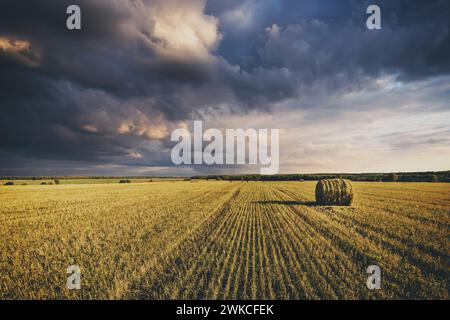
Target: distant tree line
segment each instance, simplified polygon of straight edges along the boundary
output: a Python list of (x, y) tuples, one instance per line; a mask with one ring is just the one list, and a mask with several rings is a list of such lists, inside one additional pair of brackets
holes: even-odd
[[(186, 180), (197, 179), (236, 181), (315, 181), (325, 179), (341, 178), (356, 181), (389, 182), (450, 182), (450, 171), (431, 172), (409, 172), (387, 173), (363, 173), (359, 174), (337, 173), (315, 174), (289, 174), (267, 175), (252, 174), (244, 175), (202, 175), (185, 178)], [(60, 180), (77, 179), (116, 179), (120, 180), (141, 179), (149, 179), (149, 176), (0, 176), (0, 180), (53, 180), (55, 184), (59, 184)], [(161, 179), (168, 178), (177, 178), (173, 176), (167, 177), (160, 177)]]
[[(79, 180), (86, 179), (118, 179), (116, 180), (125, 179), (149, 179), (149, 176), (0, 176), (0, 180), (56, 180), (76, 180), (81, 179)], [(158, 177), (161, 178), (174, 178), (172, 177)]]
[(261, 175), (257, 174), (251, 175), (219, 175), (197, 176), (192, 177), (192, 179), (202, 179), (234, 181), (315, 181), (323, 179), (341, 178), (356, 181), (387, 182), (450, 182), (450, 171), (442, 171), (440, 172), (420, 172), (398, 173), (373, 173), (351, 174), (289, 174), (267, 175)]

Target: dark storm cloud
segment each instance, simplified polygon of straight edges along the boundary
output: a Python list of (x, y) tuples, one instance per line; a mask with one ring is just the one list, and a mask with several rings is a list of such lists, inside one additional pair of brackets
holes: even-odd
[[(220, 52), (227, 59), (243, 66), (256, 67), (270, 67), (270, 61), (261, 60), (261, 53), (267, 41), (267, 37), (263, 37), (261, 31), (275, 24), (281, 28), (282, 37), (291, 45), (278, 48), (280, 55), (293, 57), (297, 54), (308, 54), (310, 61), (323, 65), (320, 59), (322, 55), (328, 55), (335, 60), (333, 68), (344, 72), (349, 63), (342, 65), (342, 60), (346, 60), (370, 72), (392, 68), (414, 76), (429, 75), (440, 72), (448, 73), (449, 67), (448, 56), (450, 49), (448, 16), (450, 11), (450, 4), (446, 0), (426, 1), (406, 1), (402, 0), (390, 1), (308, 1), (304, 0), (286, 1), (265, 1), (249, 0), (241, 2), (233, 2), (227, 6), (218, 0), (213, 0), (208, 3), (209, 10), (224, 20), (221, 31), (227, 35), (221, 43)], [(365, 29), (366, 9), (372, 3), (378, 4), (382, 11), (382, 31), (374, 32)], [(258, 15), (248, 17), (252, 22), (241, 26), (231, 23), (246, 15), (248, 8), (258, 11)], [(241, 52), (259, 52), (250, 57)], [(299, 52), (305, 45), (310, 47), (307, 52)], [(248, 64), (250, 58), (254, 64)], [(284, 65), (280, 60), (277, 65)]]
[[(178, 85), (195, 87), (209, 81), (211, 69), (206, 65), (194, 59), (184, 61), (156, 56), (154, 50), (146, 42), (156, 43), (164, 40), (152, 39), (152, 17), (147, 21), (137, 15), (139, 10), (134, 1), (70, 1), (49, 0), (22, 3), (15, 1), (2, 2), (0, 29), (1, 35), (29, 41), (32, 45), (32, 49), (42, 53), (38, 69), (29, 72), (56, 80), (69, 81), (86, 88), (103, 90), (109, 94), (125, 99), (150, 96), (165, 101)], [(69, 4), (78, 4), (82, 9), (83, 27), (81, 31), (73, 32), (66, 29), (65, 24), (66, 15), (65, 10)], [(166, 108), (160, 108), (163, 113)], [(185, 110), (181, 108), (180, 113)]]
[[(196, 114), (226, 107), (237, 113), (256, 109), (270, 111), (274, 104), (290, 99), (309, 101), (306, 105), (314, 107), (315, 97), (357, 90), (383, 75), (393, 75), (405, 82), (450, 74), (449, 1), (376, 1), (382, 9), (382, 31), (369, 31), (365, 29), (367, 1), (297, 1), (257, 0), (238, 1), (166, 0), (141, 1), (77, 0), (16, 1), (3, 0), (0, 9), (0, 149), (11, 156), (3, 157), (0, 164), (5, 168), (24, 158), (67, 159), (96, 163), (147, 164), (168, 165), (170, 159), (164, 160), (168, 153), (167, 136), (172, 127)], [(70, 32), (65, 27), (66, 9), (69, 4), (78, 4), (82, 9), (82, 31)], [(160, 147), (147, 145), (153, 141), (162, 141)]]
[[(157, 43), (159, 39), (151, 39), (152, 21), (140, 20), (139, 10), (132, 1), (58, 1), (27, 2), (2, 1), (0, 13), (0, 39), (12, 49), (0, 51), (0, 96), (1, 100), (0, 119), (1, 148), (12, 151), (25, 157), (46, 157), (54, 159), (109, 161), (108, 157), (125, 156), (145, 140), (162, 138), (150, 127), (161, 125), (162, 121), (184, 119), (197, 105), (201, 105), (201, 99), (181, 95), (185, 91), (193, 91), (207, 81), (210, 71), (208, 66), (194, 59), (190, 61), (173, 58), (157, 57), (154, 49), (147, 42)], [(65, 24), (67, 5), (76, 3), (82, 8), (82, 31), (72, 33), (66, 29)], [(29, 66), (19, 59), (24, 54), (36, 56), (36, 66)], [(14, 47), (16, 41), (24, 41), (31, 46), (22, 50)], [(3, 157), (1, 167), (8, 167), (11, 157)]]
[[(266, 88), (267, 80), (262, 74), (272, 74), (285, 68), (293, 74), (287, 79), (284, 72), (279, 72), (279, 96), (284, 99), (285, 95), (298, 93), (292, 89), (322, 83), (328, 79), (335, 81), (326, 85), (338, 88), (359, 81), (361, 77), (375, 78), (384, 74), (396, 74), (402, 81), (415, 80), (450, 73), (450, 68), (449, 5), (448, 1), (376, 1), (382, 9), (382, 31), (370, 31), (365, 28), (365, 10), (370, 2), (334, 1), (298, 1), (292, 2), (276, 1), (279, 5), (277, 10), (268, 11), (264, 23), (255, 16), (253, 23), (243, 26), (241, 32), (230, 33), (228, 29), (237, 28), (232, 24), (224, 24), (224, 33), (231, 35), (222, 41), (219, 52), (225, 57), (237, 64), (247, 73), (254, 76), (249, 86), (237, 86), (244, 91), (249, 88), (251, 93), (258, 86)], [(211, 11), (226, 19), (233, 14), (239, 17), (246, 9), (245, 5), (236, 5)], [(264, 5), (269, 9), (274, 7), (273, 2), (246, 1), (257, 9)], [(266, 27), (266, 34), (262, 35), (262, 26)], [(257, 53), (250, 56), (240, 52)], [(238, 78), (235, 83), (243, 84)]]

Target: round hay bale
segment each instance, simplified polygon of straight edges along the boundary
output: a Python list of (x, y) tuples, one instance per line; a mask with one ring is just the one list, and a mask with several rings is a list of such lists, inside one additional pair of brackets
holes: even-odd
[(342, 205), (349, 206), (352, 204), (354, 195), (352, 185), (350, 181), (345, 179), (325, 179), (319, 181), (316, 186), (315, 195), (316, 193), (316, 202), (320, 205)]

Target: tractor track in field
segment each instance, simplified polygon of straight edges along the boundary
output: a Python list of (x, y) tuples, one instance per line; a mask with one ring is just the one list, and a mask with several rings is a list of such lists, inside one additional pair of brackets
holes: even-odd
[[(280, 197), (279, 191), (264, 187), (255, 198), (255, 192), (236, 192), (223, 208), (202, 226), (194, 236), (180, 245), (165, 262), (158, 274), (158, 278), (149, 276), (141, 280), (138, 298), (161, 299), (199, 299), (203, 298), (240, 299), (299, 299), (325, 297), (337, 298), (350, 292), (358, 280), (354, 275), (356, 269), (348, 255), (344, 255), (335, 247), (335, 243), (321, 234), (314, 224), (308, 223), (307, 219), (300, 219), (297, 212), (288, 206), (273, 202), (269, 199)], [(328, 254), (337, 257), (336, 266), (326, 262), (314, 251), (319, 248), (327, 250)], [(343, 269), (347, 275), (338, 286), (334, 285), (336, 276), (340, 276)]]
[[(170, 250), (161, 255), (161, 259), (145, 270), (138, 280), (134, 281), (130, 286), (129, 292), (126, 295), (127, 298), (150, 299), (155, 299), (154, 295), (156, 292), (163, 294), (162, 292), (167, 291), (163, 288), (159, 287), (156, 278), (162, 275), (166, 277), (170, 280), (170, 275), (165, 268), (171, 269), (175, 266), (182, 269), (180, 262), (184, 254), (189, 255), (199, 254), (197, 252), (190, 250), (191, 245), (195, 240), (201, 241), (207, 238), (212, 234), (214, 230), (211, 226), (218, 224), (222, 221), (224, 216), (233, 200), (235, 198), (239, 195), (241, 186), (238, 186), (232, 193), (222, 206), (216, 210), (210, 217), (197, 228), (184, 238), (180, 239), (177, 243), (172, 245)], [(183, 268), (182, 272), (189, 274), (189, 270)], [(147, 284), (144, 288), (143, 283)], [(172, 277), (172, 281), (176, 280)], [(187, 246), (190, 249), (186, 250)]]
[[(285, 260), (279, 247), (273, 237), (277, 232), (272, 222), (264, 223), (264, 219), (271, 220), (271, 217), (256, 211), (252, 200), (254, 193), (247, 192), (236, 192), (220, 211), (201, 227), (194, 237), (183, 243), (166, 262), (166, 267), (161, 270), (162, 277), (155, 279), (144, 279), (144, 283), (139, 284), (145, 288), (138, 296), (152, 299), (171, 298), (189, 299), (212, 298), (226, 299), (247, 298), (276, 298), (278, 292), (286, 292), (293, 289), (290, 276), (284, 262)], [(281, 270), (280, 279), (271, 278), (272, 269)], [(271, 234), (269, 238), (261, 236), (264, 232)]]

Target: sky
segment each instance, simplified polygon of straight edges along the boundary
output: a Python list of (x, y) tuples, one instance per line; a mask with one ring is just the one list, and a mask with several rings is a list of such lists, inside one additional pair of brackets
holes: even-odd
[[(263, 128), (280, 130), (280, 173), (436, 171), (450, 169), (450, 46), (449, 26), (450, 4), (447, 0), (379, 0), (367, 1), (345, 0), (110, 0), (52, 0), (30, 1), (2, 0), (0, 6), (0, 175), (178, 175), (254, 173), (253, 166), (173, 166), (170, 155), (175, 143), (169, 137), (175, 128), (188, 128), (193, 120), (202, 120), (204, 128)], [(81, 9), (82, 30), (71, 31), (66, 28), (66, 7), (76, 3)], [(376, 3), (381, 9), (381, 30), (366, 29), (367, 7)]]

